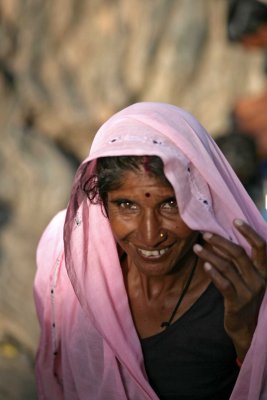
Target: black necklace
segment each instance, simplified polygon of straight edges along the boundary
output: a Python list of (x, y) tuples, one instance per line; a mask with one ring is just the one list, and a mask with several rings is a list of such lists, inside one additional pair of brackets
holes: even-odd
[(172, 312), (170, 319), (167, 321), (163, 321), (161, 324), (161, 328), (168, 328), (171, 324), (180, 305), (189, 287), (191, 282), (197, 265), (198, 258), (197, 255), (191, 270), (188, 278), (187, 281), (186, 281), (182, 291), (177, 303), (175, 306), (174, 310)]

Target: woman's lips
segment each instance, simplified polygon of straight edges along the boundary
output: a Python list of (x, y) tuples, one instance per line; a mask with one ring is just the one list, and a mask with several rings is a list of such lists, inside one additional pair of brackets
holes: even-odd
[(139, 248), (137, 250), (139, 254), (145, 258), (154, 259), (158, 259), (165, 255), (169, 250), (170, 247), (167, 247), (163, 249), (149, 250), (147, 250)]

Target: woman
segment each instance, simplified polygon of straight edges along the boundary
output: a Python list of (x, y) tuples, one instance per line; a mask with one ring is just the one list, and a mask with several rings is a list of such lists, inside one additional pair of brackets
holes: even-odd
[(232, 391), (231, 399), (267, 399), (266, 368), (267, 341), (266, 336), (267, 319), (266, 314), (266, 224), (220, 151), (201, 125), (188, 113), (174, 106), (161, 103), (139, 103), (126, 108), (109, 119), (99, 130), (94, 140), (89, 156), (77, 171), (67, 212), (62, 212), (55, 217), (43, 235), (38, 248), (37, 259), (38, 268), (35, 283), (35, 299), (41, 327), (41, 337), (36, 366), (39, 399), (141, 400), (146, 399), (217, 399), (228, 399)]

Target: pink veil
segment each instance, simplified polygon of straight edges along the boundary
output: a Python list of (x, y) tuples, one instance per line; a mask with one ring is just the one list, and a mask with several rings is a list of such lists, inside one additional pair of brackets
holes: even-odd
[[(135, 399), (157, 399), (146, 378), (140, 344), (132, 320), (121, 272), (117, 249), (109, 224), (99, 205), (90, 204), (82, 189), (84, 184), (94, 173), (95, 161), (98, 157), (118, 155), (158, 155), (163, 160), (165, 173), (174, 188), (182, 218), (193, 230), (216, 232), (242, 245), (249, 254), (250, 249), (246, 242), (233, 227), (232, 222), (234, 218), (240, 218), (247, 221), (263, 237), (267, 240), (267, 225), (215, 143), (196, 119), (184, 110), (168, 104), (147, 102), (134, 104), (111, 117), (98, 131), (93, 142), (89, 156), (77, 171), (67, 212), (64, 229), (64, 244), (66, 268), (75, 293), (85, 313), (97, 331), (108, 345), (109, 351), (106, 357), (115, 357), (128, 373), (123, 379), (131, 392), (132, 381), (139, 388), (141, 395), (128, 396)], [(267, 298), (265, 294), (261, 309), (258, 324), (251, 347), (244, 362), (231, 399), (260, 399), (267, 398), (267, 310)]]

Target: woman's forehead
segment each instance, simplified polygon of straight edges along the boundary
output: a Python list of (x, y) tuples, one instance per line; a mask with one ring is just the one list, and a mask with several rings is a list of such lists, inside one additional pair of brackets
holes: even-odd
[(152, 173), (144, 168), (144, 166), (140, 166), (138, 170), (131, 171), (133, 170), (124, 171), (121, 177), (120, 182), (119, 190), (128, 190), (130, 191), (134, 189), (141, 190), (145, 193), (146, 197), (150, 197), (152, 191), (161, 191), (165, 189), (170, 189), (173, 191), (171, 184), (165, 179)]

